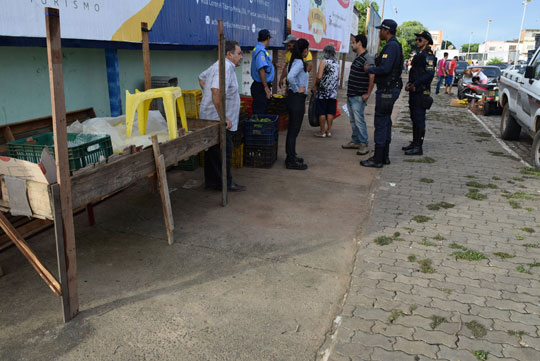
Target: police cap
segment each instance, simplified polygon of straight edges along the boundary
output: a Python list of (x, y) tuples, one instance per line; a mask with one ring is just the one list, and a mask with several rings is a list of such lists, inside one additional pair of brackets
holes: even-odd
[(382, 25), (375, 27), (378, 29), (385, 29), (389, 30), (394, 33), (395, 33), (397, 28), (397, 24), (394, 20), (390, 19), (384, 19), (381, 24)]
[(413, 34), (418, 37), (422, 37), (429, 41), (429, 44), (432, 45), (433, 45), (433, 40), (431, 34), (427, 31), (425, 30), (420, 33)]

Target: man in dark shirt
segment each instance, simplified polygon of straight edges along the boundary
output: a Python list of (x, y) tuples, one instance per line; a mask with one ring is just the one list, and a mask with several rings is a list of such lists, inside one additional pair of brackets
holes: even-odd
[(358, 149), (357, 154), (364, 155), (368, 153), (368, 134), (364, 114), (365, 106), (374, 86), (374, 75), (366, 73), (363, 66), (367, 65), (374, 65), (374, 59), (370, 56), (366, 50), (367, 44), (367, 37), (363, 34), (359, 34), (351, 39), (352, 50), (358, 55), (352, 63), (348, 80), (347, 97), (347, 104), (350, 116), (349, 116), (352, 129), (352, 136), (351, 141), (341, 147), (345, 149)]
[(360, 162), (361, 166), (381, 168), (384, 164), (391, 164), (388, 156), (391, 139), (392, 125), (391, 116), (394, 104), (398, 98), (403, 84), (401, 78), (403, 58), (403, 53), (402, 48), (396, 37), (397, 24), (394, 20), (386, 19), (376, 28), (380, 29), (379, 38), (387, 42), (375, 62), (375, 66), (365, 66), (365, 70), (370, 74), (375, 74), (375, 83), (377, 84), (375, 113), (374, 120), (374, 128), (375, 152), (374, 156), (366, 160)]

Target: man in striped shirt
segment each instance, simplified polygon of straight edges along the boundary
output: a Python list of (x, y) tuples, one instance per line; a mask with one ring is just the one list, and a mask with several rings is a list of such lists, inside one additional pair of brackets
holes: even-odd
[(364, 69), (365, 65), (374, 65), (374, 58), (370, 56), (366, 50), (367, 44), (367, 38), (364, 34), (360, 34), (351, 39), (352, 50), (358, 55), (352, 63), (348, 80), (347, 97), (347, 104), (349, 111), (352, 130), (352, 136), (351, 141), (341, 147), (345, 149), (358, 149), (357, 154), (364, 155), (368, 153), (368, 136), (367, 127), (364, 116), (364, 112), (367, 101), (374, 87), (374, 74), (368, 74)]

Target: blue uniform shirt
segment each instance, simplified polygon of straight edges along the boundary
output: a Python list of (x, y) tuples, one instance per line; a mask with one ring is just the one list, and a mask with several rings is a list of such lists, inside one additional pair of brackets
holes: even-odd
[(265, 70), (267, 83), (269, 84), (273, 82), (275, 73), (273, 64), (272, 63), (272, 59), (269, 53), (261, 42), (258, 42), (252, 53), (251, 72), (252, 77), (254, 81), (258, 82), (262, 81), (259, 74), (259, 69), (264, 68)]
[(382, 50), (380, 55), (381, 59), (381, 62), (375, 66), (370, 67), (368, 73), (373, 74), (380, 75), (384, 75), (388, 74), (392, 71), (394, 63), (400, 59), (401, 59), (401, 47), (395, 36), (392, 36), (388, 41)]

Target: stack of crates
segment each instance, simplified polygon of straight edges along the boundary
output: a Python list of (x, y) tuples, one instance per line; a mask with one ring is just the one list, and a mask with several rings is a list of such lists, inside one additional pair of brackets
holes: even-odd
[(282, 96), (283, 95), (274, 94), (270, 100), (268, 106), (268, 114), (273, 114), (278, 115), (278, 127), (279, 131), (288, 129), (289, 123), (289, 116), (287, 107), (286, 102), (286, 97)]
[[(248, 167), (263, 168), (270, 168), (277, 159), (278, 135), (279, 137), (278, 122), (278, 116), (270, 114), (254, 114), (251, 119), (244, 123), (244, 134), (245, 138), (244, 157), (244, 166)], [(261, 121), (264, 119), (269, 119), (269, 121)]]
[(194, 118), (199, 119), (200, 104), (202, 100), (202, 91), (198, 89), (192, 90), (182, 90), (182, 98), (183, 98), (186, 115), (186, 117), (190, 118)]
[(241, 102), (241, 112), (244, 113), (244, 112), (248, 114), (248, 118), (252, 116), (252, 108), (253, 98), (250, 96), (240, 96)]
[(180, 161), (177, 166), (173, 167), (172, 168), (172, 169), (188, 171), (192, 171), (196, 170), (199, 166), (200, 163), (199, 154), (191, 156), (186, 160)]
[(239, 168), (243, 167), (244, 149), (244, 144), (239, 144), (241, 145), (234, 145), (233, 147), (232, 162), (231, 167), (234, 168)]

